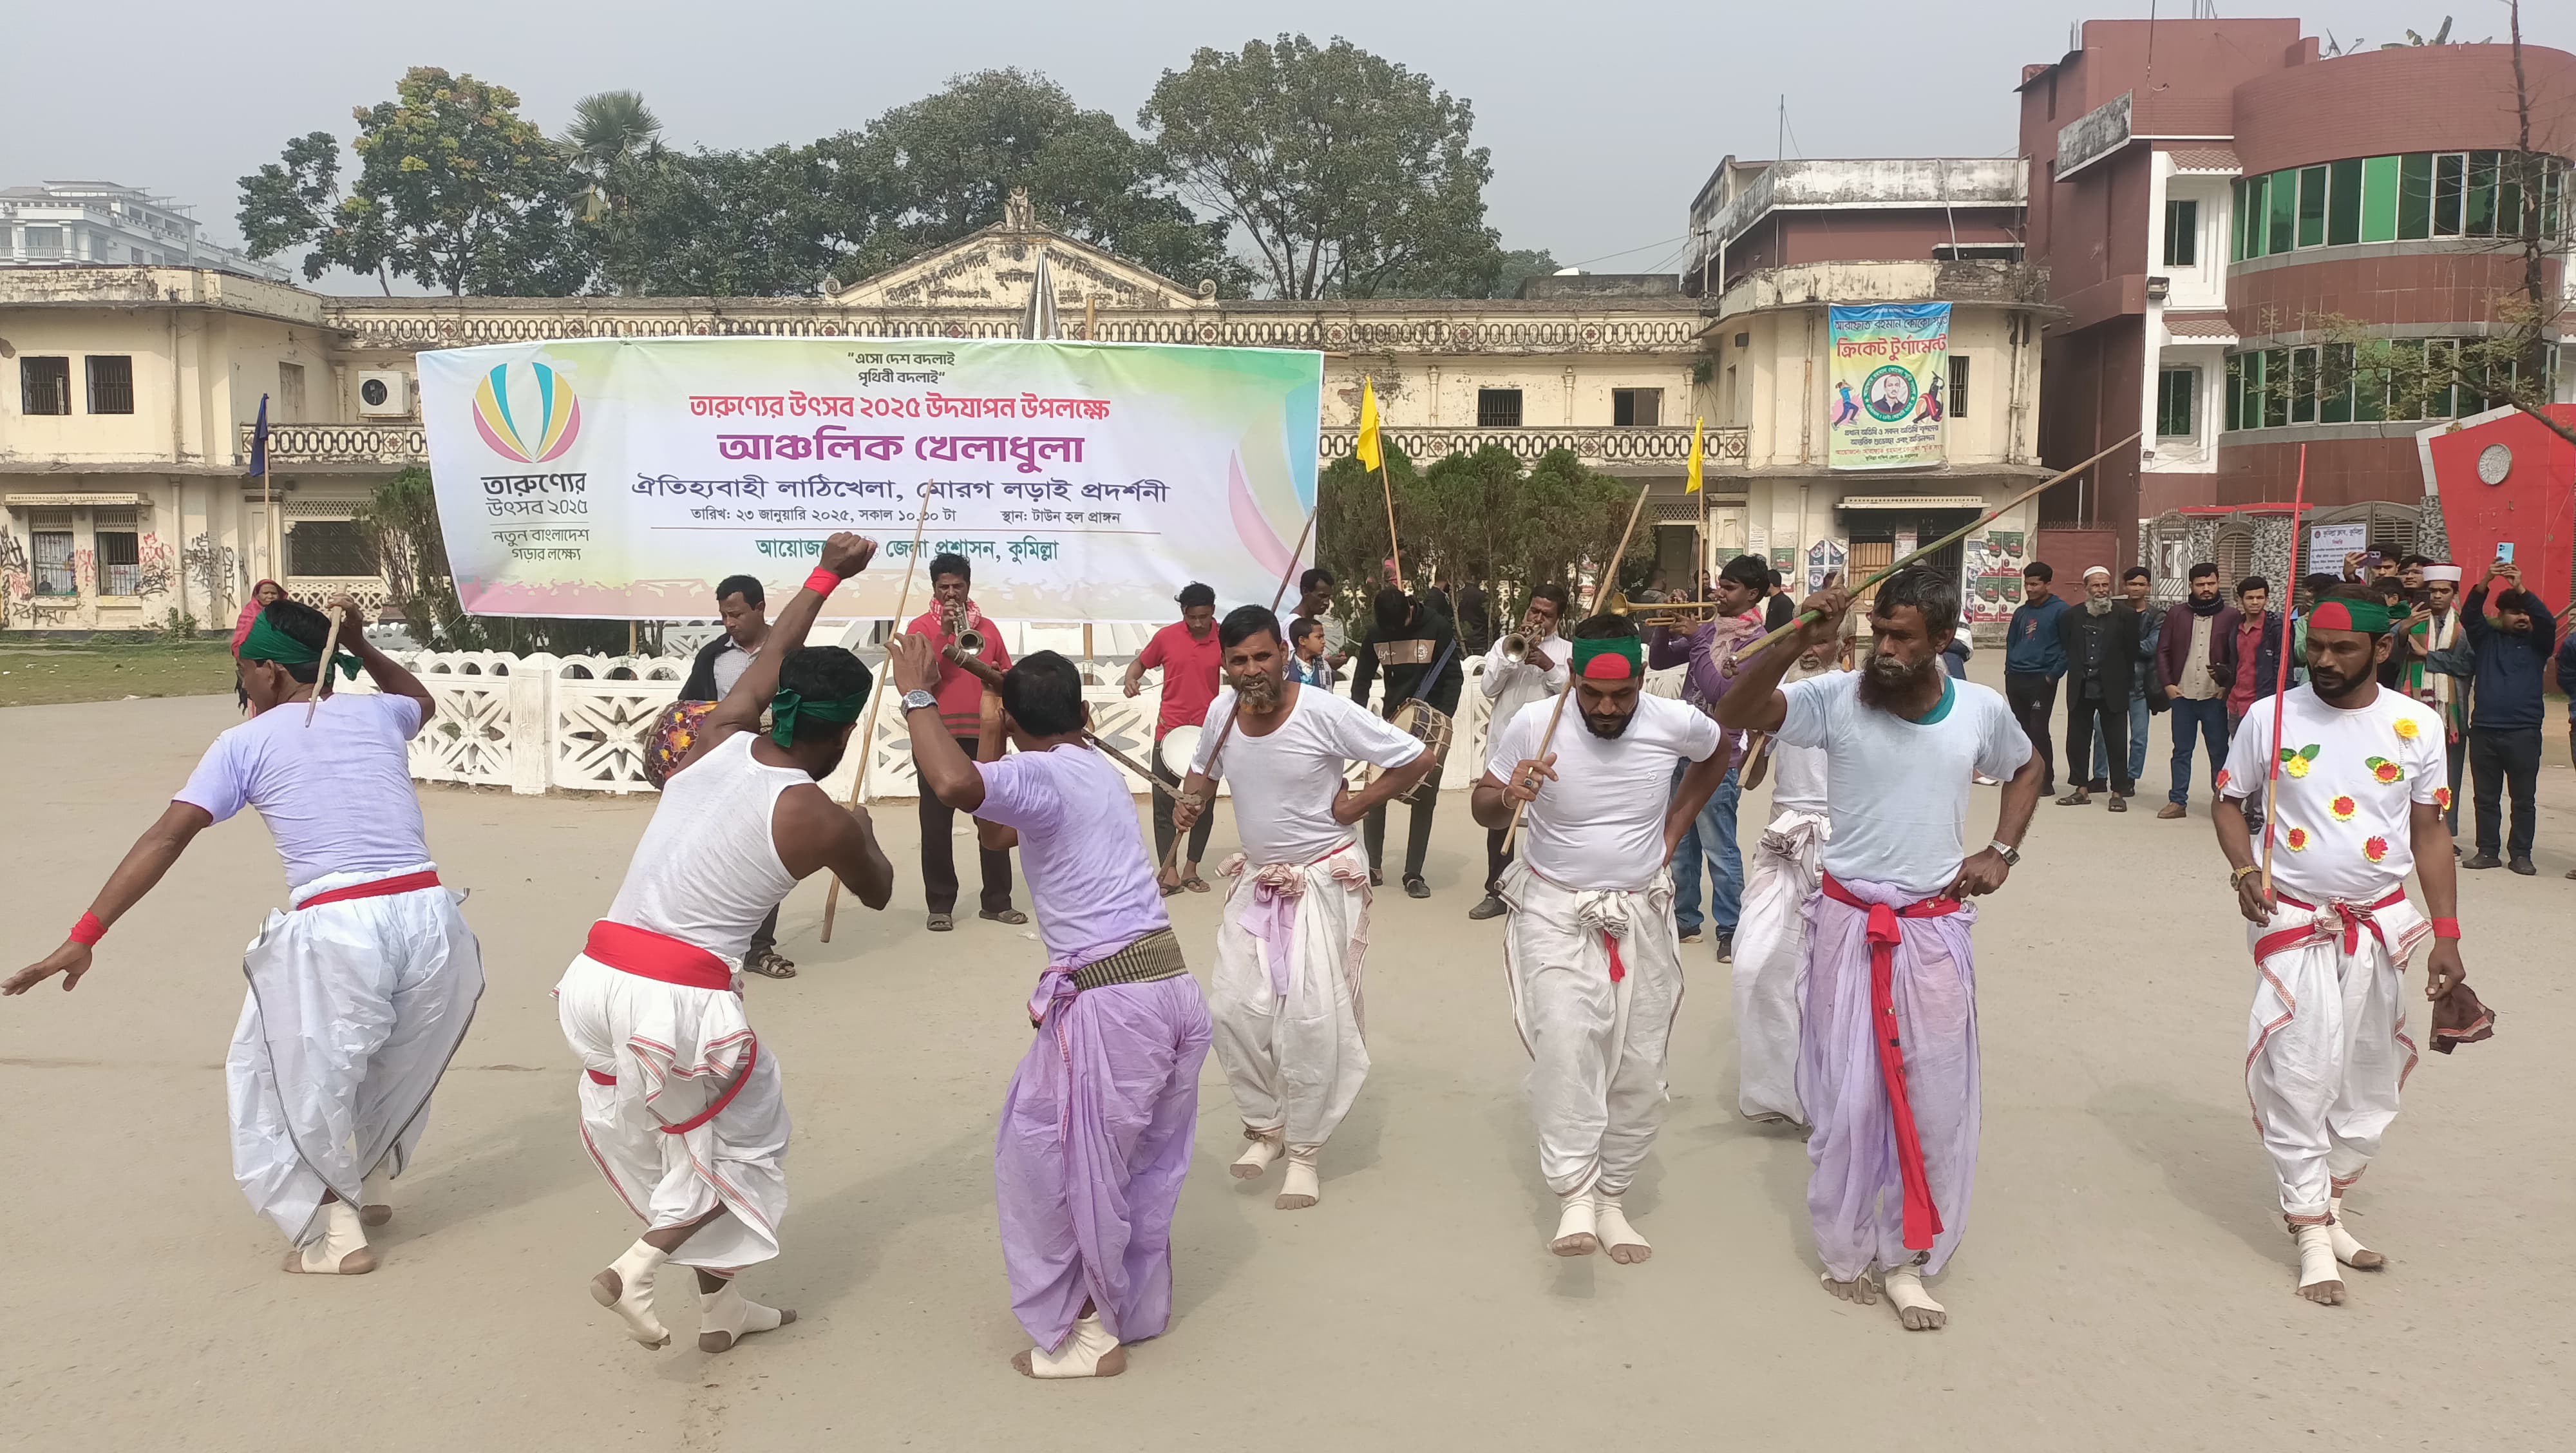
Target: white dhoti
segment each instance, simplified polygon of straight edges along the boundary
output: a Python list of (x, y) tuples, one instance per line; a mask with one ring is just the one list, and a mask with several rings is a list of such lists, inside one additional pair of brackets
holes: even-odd
[(1504, 952), (1516, 1023), (1533, 1062), (1527, 1082), (1540, 1145), (1541, 1170), (1551, 1189), (1561, 1197), (1592, 1190), (1621, 1195), (1651, 1147), (1667, 1103), (1666, 1070), (1669, 1036), (1684, 988), (1669, 874), (1631, 890), (1571, 890), (1549, 881), (1516, 860), (1503, 875), (1502, 896), (1511, 910)]
[(1239, 851), (1218, 868), (1235, 879), (1223, 908), (1209, 995), (1214, 1051), (1229, 1081), (1248, 1135), (1280, 1135), (1290, 1147), (1324, 1144), (1351, 1107), (1368, 1071), (1362, 990), (1370, 894), (1365, 860), (1353, 843), (1309, 864), (1273, 864), (1250, 868)]
[(1733, 1004), (1739, 1043), (1739, 1110), (1747, 1118), (1779, 1115), (1802, 1124), (1809, 1122), (1795, 1088), (1800, 1049), (1800, 1017), (1806, 972), (1805, 908), (1821, 882), (1820, 849), (1830, 838), (1829, 820), (1823, 814), (1789, 811), (1780, 813), (1764, 831), (1750, 860), (1733, 957)]
[(335, 893), (435, 871), (426, 863), (400, 873), (329, 873), (294, 890), (289, 911), (272, 913), (243, 956), (249, 991), (225, 1062), (235, 1177), (256, 1209), (300, 1246), (322, 1236), (325, 1191), (354, 1206), (361, 1203), (361, 1181), (380, 1167), (399, 1177), (425, 1130), (429, 1100), (470, 1023), (484, 983), (478, 945), (449, 891), (432, 882), (410, 890), (311, 902)]
[(2405, 1027), (2403, 978), (2407, 961), (2431, 927), (2399, 888), (2377, 903), (2309, 906), (2285, 894), (2268, 925), (2248, 928), (2259, 974), (2250, 1018), (2246, 1081), (2255, 1123), (2277, 1174), (2283, 1213), (2292, 1227), (2330, 1223), (2332, 1201), (2365, 1171), (2398, 1109), (2400, 1090), (2418, 1055)]
[(721, 1207), (729, 1212), (688, 1237), (670, 1260), (726, 1276), (780, 1254), (778, 1228), (788, 1204), (782, 1164), (791, 1132), (778, 1064), (749, 1027), (739, 993), (670, 982), (615, 968), (586, 954), (576, 957), (555, 990), (561, 1027), (585, 1066), (578, 1083), (583, 1141), (592, 1159), (630, 1210), (654, 1229), (692, 1224)]

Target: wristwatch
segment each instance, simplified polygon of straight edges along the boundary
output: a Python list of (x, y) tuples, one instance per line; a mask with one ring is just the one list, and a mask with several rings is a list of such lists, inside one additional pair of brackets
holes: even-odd
[(1998, 839), (1990, 841), (1990, 849), (1994, 851), (2006, 862), (2007, 866), (2018, 866), (2022, 856), (2017, 848)]
[(902, 709), (907, 712), (936, 706), (937, 700), (931, 691), (920, 689), (906, 691), (901, 699)]

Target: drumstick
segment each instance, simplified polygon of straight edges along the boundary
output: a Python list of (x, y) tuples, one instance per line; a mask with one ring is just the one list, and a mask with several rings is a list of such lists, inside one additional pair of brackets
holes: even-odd
[[(1622, 558), (1649, 489), (1642, 486), (1618, 545), (1610, 557), (1598, 581), (1589, 614), (1598, 614), (1617, 576), (1619, 562)], [(1567, 700), (1576, 690), (1569, 660), (1569, 679), (1567, 687), (1558, 694), (1536, 755), (1537, 760), (1544, 762)], [(1515, 800), (1503, 847), (1506, 856), (1512, 851), (1527, 800)]]
[[(1291, 579), (1295, 576), (1305, 543), (1312, 533), (1321, 504), (1319, 483), (1316, 505), (1309, 512), (1297, 544), (1289, 554), (1287, 567), (1282, 576), (1270, 608), (1275, 615)], [(1240, 710), (1240, 692), (1236, 704), (1221, 727), (1209, 754), (1208, 776), (1212, 784), (1217, 778), (1217, 763)], [(1187, 834), (1176, 826), (1172, 843), (1163, 856), (1158, 872), (1168, 871), (1176, 861), (1181, 841)], [(1176, 791), (1173, 795), (1176, 805), (1181, 801)], [(1182, 783), (1185, 787), (1187, 772), (1184, 767)], [(1201, 811), (1205, 811), (1208, 804), (1202, 804)]]
[(342, 614), (334, 611), (330, 620), (313, 694), (309, 699), (307, 717), (304, 725), (308, 728), (312, 725), (319, 702), (330, 687), (337, 640), (343, 620)]
[[(873, 754), (873, 729), (879, 703), (891, 684), (890, 657), (880, 668), (886, 673), (870, 694), (863, 722), (857, 736), (862, 754), (854, 774), (849, 803), (852, 810), (859, 806), (869, 763)], [(932, 491), (925, 485), (910, 551), (905, 576), (899, 592), (894, 622), (899, 629), (909, 602), (909, 593), (920, 559), (920, 549)], [(827, 896), (820, 941), (829, 944), (833, 930), (840, 884), (837, 875), (827, 872)]]

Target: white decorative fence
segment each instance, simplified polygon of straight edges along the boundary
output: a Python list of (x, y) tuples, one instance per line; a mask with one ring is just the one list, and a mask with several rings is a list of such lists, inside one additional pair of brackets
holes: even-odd
[[(505, 787), (528, 796), (554, 790), (618, 793), (652, 792), (642, 772), (643, 738), (653, 721), (676, 698), (691, 665), (687, 658), (528, 655), (488, 652), (400, 652), (393, 655), (422, 678), (436, 706), (433, 719), (411, 744), (411, 769), (416, 780)], [(1084, 689), (1096, 735), (1140, 762), (1147, 761), (1159, 707), (1160, 671), (1149, 671), (1138, 697), (1128, 698), (1117, 684), (1126, 662), (1103, 658), (1085, 668), (1097, 683)], [(1482, 774), (1490, 704), (1476, 685), (1484, 662), (1471, 657), (1441, 789), (1466, 789)], [(867, 793), (869, 800), (908, 799), (918, 795), (907, 729), (891, 703), (878, 707)], [(853, 751), (825, 786), (835, 797), (846, 798), (860, 759)], [(1678, 695), (1681, 672), (1651, 672), (1647, 688), (1659, 695)], [(877, 691), (890, 685), (880, 663), (871, 663)], [(1145, 781), (1122, 768), (1133, 792), (1148, 791)], [(1372, 706), (1383, 705), (1382, 685), (1372, 691)], [(363, 677), (347, 689), (373, 689)]]

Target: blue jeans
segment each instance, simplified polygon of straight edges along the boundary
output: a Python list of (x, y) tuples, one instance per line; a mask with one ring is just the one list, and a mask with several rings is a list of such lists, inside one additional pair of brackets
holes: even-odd
[[(2142, 777), (2145, 766), (2150, 715), (2146, 699), (2142, 693), (2133, 693), (2128, 704), (2128, 776), (2133, 782)], [(2094, 739), (2089, 785), (2099, 791), (2111, 776), (2106, 756), (2107, 742), (2098, 734)]]
[[(1701, 909), (1701, 864), (1707, 860), (1711, 885), (1708, 919), (1718, 931), (1731, 936), (1737, 926), (1744, 875), (1737, 837), (1737, 812), (1741, 789), (1737, 768), (1732, 766), (1679, 843), (1670, 865), (1675, 885), (1674, 910), (1679, 931), (1685, 935), (1700, 931), (1704, 920)], [(1674, 780), (1676, 785), (1692, 763), (1677, 761)]]
[(2211, 760), (2209, 771), (2212, 778), (2224, 767), (2229, 745), (2226, 699), (2222, 696), (2197, 701), (2177, 696), (2172, 698), (2170, 714), (2173, 744), (2169, 801), (2180, 806), (2188, 804), (2195, 735), (2204, 739)]

